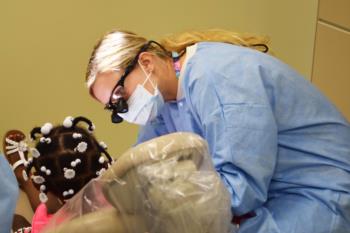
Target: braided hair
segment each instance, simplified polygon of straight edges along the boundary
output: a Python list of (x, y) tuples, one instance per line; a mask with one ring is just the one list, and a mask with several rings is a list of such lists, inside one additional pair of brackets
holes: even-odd
[[(112, 159), (106, 150), (105, 143), (99, 143), (91, 133), (95, 129), (91, 121), (84, 117), (76, 117), (78, 118), (67, 117), (62, 125), (54, 127), (48, 122), (42, 127), (35, 127), (31, 132), (31, 138), (36, 141), (36, 147), (31, 149), (33, 158), (25, 171), (29, 175), (33, 168), (36, 168), (31, 177), (35, 185), (40, 191), (39, 197), (42, 202), (46, 202), (47, 198), (46, 193), (49, 191), (62, 200), (66, 200), (70, 198), (88, 183), (92, 179), (97, 177), (112, 163)], [(78, 126), (79, 122), (84, 122), (88, 125), (88, 129)]]

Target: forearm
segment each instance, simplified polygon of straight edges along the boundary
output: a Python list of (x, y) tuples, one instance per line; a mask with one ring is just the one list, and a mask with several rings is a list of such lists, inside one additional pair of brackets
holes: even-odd
[[(27, 180), (29, 181), (23, 183), (21, 187), (26, 194), (33, 210), (35, 212), (36, 209), (41, 203), (39, 199), (39, 196), (40, 192), (34, 185), (31, 179)], [(62, 205), (57, 198), (57, 197), (50, 193), (48, 193), (47, 196), (48, 196), (48, 200), (46, 203), (48, 211), (51, 214), (56, 212)]]

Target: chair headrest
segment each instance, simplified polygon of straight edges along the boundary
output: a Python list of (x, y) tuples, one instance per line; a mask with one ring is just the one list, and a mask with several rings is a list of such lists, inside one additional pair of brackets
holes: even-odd
[(151, 163), (155, 163), (172, 157), (181, 155), (179, 159), (191, 159), (195, 163), (197, 167), (201, 164), (203, 155), (207, 152), (207, 143), (198, 135), (191, 133), (182, 132), (180, 133), (175, 133), (162, 136), (143, 143), (131, 148), (121, 155), (117, 161), (102, 175), (101, 179), (106, 180), (118, 178), (122, 178), (128, 171), (146, 162)]

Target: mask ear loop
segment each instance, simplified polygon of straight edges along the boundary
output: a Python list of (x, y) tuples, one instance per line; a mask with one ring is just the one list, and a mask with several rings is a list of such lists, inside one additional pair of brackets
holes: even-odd
[(150, 78), (152, 74), (152, 73), (151, 71), (148, 75), (145, 69), (138, 60), (139, 65), (146, 76), (146, 78), (144, 82), (143, 81), (142, 86), (144, 86), (148, 80), (149, 80), (154, 90), (154, 92), (156, 91), (157, 87), (157, 85), (153, 83), (153, 82)]

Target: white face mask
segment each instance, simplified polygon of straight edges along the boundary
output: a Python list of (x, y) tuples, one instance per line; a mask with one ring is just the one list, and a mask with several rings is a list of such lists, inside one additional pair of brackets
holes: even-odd
[[(118, 115), (128, 122), (140, 125), (144, 125), (148, 122), (152, 120), (158, 115), (160, 110), (164, 104), (164, 100), (156, 85), (155, 86), (151, 79), (150, 80), (151, 74), (147, 74), (142, 65), (140, 65), (143, 71), (146, 76), (146, 79), (142, 85), (138, 84), (136, 88), (132, 94), (127, 101), (129, 107), (128, 112), (124, 113), (118, 113)], [(154, 94), (152, 95), (144, 86), (148, 80), (150, 81), (152, 86), (154, 89)]]

